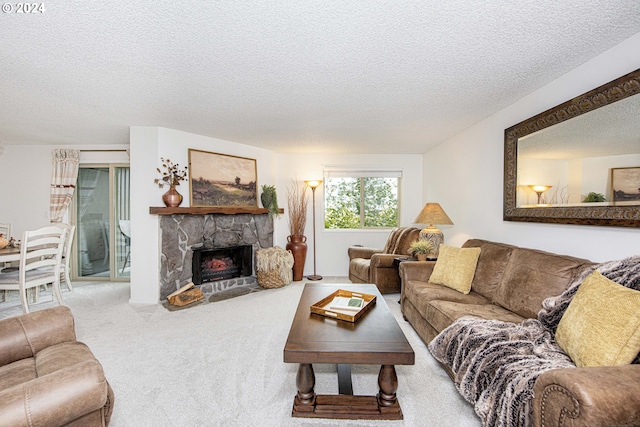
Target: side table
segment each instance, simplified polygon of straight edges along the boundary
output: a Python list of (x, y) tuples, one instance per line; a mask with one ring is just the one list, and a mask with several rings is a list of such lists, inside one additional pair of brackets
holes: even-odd
[(395, 268), (399, 268), (400, 263), (406, 261), (417, 261), (417, 258), (413, 257), (398, 257), (393, 259), (393, 265)]
[[(417, 261), (417, 258), (413, 257), (398, 257), (393, 259), (393, 266), (399, 271), (399, 267), (402, 262), (407, 261)], [(402, 294), (402, 281), (400, 281), (401, 291)], [(400, 302), (402, 301), (398, 300), (398, 304), (402, 303)]]

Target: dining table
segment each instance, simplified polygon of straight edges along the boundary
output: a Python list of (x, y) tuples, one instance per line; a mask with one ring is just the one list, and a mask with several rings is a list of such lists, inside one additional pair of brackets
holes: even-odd
[(20, 260), (20, 247), (6, 247), (1, 249), (0, 250), (0, 267), (6, 263), (10, 263), (11, 262)]

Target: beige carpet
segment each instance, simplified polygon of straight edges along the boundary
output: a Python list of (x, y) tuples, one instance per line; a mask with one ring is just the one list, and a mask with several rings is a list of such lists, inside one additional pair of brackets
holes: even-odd
[[(170, 313), (163, 305), (138, 306), (129, 304), (129, 286), (125, 283), (76, 283), (74, 292), (64, 292), (65, 302), (74, 312), (78, 339), (87, 343), (104, 367), (106, 375), (115, 392), (115, 406), (111, 427), (166, 426), (441, 426), (481, 426), (471, 406), (460, 397), (447, 375), (430, 355), (425, 345), (401, 315), (397, 295), (386, 295), (385, 299), (416, 353), (415, 366), (397, 366), (399, 387), (397, 392), (405, 418), (401, 421), (295, 419), (290, 416), (294, 394), (297, 365), (283, 363), (283, 348), (304, 282), (295, 282), (284, 288), (266, 290)], [(352, 370), (354, 395), (376, 394), (379, 366), (355, 365)], [(314, 365), (317, 394), (337, 393), (337, 376), (334, 365)], [(17, 298), (11, 298), (8, 302), (0, 303), (0, 319), (22, 313)], [(32, 307), (32, 311), (52, 306), (50, 295), (43, 295), (41, 304)]]

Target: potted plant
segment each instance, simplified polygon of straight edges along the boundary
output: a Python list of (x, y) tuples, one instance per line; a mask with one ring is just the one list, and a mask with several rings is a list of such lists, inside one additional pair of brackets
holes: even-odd
[(267, 209), (270, 216), (279, 216), (279, 208), (277, 199), (277, 195), (276, 191), (275, 186), (271, 185), (262, 185), (262, 189), (261, 200), (263, 207)]
[(160, 188), (164, 188), (164, 185), (169, 185), (170, 189), (162, 196), (163, 201), (167, 207), (175, 207), (179, 206), (183, 199), (183, 196), (174, 188), (180, 184), (180, 181), (187, 181), (187, 166), (181, 169), (178, 163), (174, 164), (170, 159), (161, 158), (162, 164), (162, 169), (157, 167), (157, 172), (160, 174), (160, 178), (154, 179), (154, 183)]
[(426, 240), (419, 240), (412, 242), (409, 249), (409, 253), (414, 256), (420, 261), (426, 261), (428, 254), (434, 250), (434, 245), (430, 241)]
[(589, 192), (582, 202), (584, 203), (603, 202), (605, 201), (605, 198), (603, 194), (594, 192)]
[(290, 250), (294, 256), (293, 277), (294, 282), (302, 280), (307, 249), (306, 238), (304, 232), (306, 224), (307, 208), (306, 186), (301, 186), (293, 179), (291, 184), (287, 190), (288, 214), (290, 235), (287, 238), (286, 250)]

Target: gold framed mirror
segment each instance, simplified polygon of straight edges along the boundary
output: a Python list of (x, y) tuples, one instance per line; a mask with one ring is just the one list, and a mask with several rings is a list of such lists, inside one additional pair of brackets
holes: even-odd
[(640, 182), (637, 189), (638, 193), (633, 193), (636, 182), (632, 182), (626, 198), (621, 202), (620, 189), (613, 188), (612, 179), (614, 169), (640, 167), (640, 95), (640, 68), (619, 78), (506, 129), (504, 143), (504, 187), (503, 220), (516, 221), (630, 227), (640, 227)]

